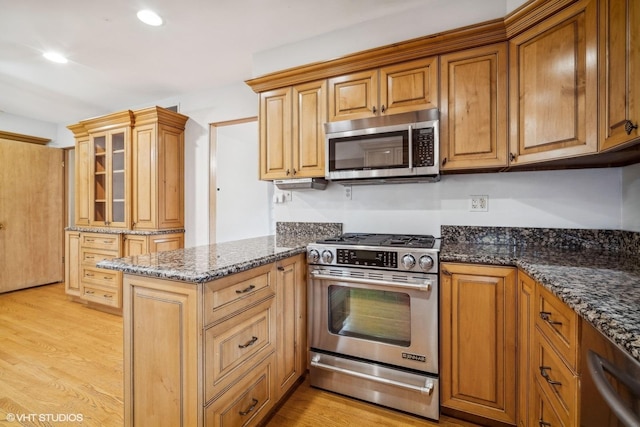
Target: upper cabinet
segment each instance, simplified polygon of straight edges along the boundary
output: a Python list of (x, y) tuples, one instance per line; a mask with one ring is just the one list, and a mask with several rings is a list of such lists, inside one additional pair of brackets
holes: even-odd
[(441, 78), (440, 83), (441, 102), (440, 111), (440, 153), (442, 170), (453, 170), (475, 168), (503, 168), (508, 165), (507, 154), (507, 43), (500, 43), (443, 55), (440, 59)]
[(597, 2), (593, 0), (580, 0), (516, 36), (510, 40), (510, 165), (518, 165), (596, 153), (598, 148), (597, 131), (597, 63), (595, 59), (597, 54)]
[(325, 173), (324, 130), (327, 115), (326, 80), (311, 82), (260, 93), (260, 115), (259, 119), (260, 145), (260, 179), (266, 180), (296, 178), (323, 177)]
[(599, 54), (600, 76), (600, 149), (605, 150), (624, 145), (639, 138), (640, 134), (638, 127), (640, 116), (640, 3), (636, 0), (600, 0), (600, 49)]
[(438, 66), (437, 57), (431, 57), (384, 67), (379, 69), (363, 71), (330, 78), (328, 82), (329, 100), (329, 121), (347, 120), (370, 117), (385, 114), (392, 114), (438, 107)]
[(129, 110), (83, 121), (69, 127), (76, 137), (75, 202), (76, 226), (104, 227), (128, 229), (170, 229), (183, 227), (184, 126), (188, 117), (159, 107), (133, 111)]

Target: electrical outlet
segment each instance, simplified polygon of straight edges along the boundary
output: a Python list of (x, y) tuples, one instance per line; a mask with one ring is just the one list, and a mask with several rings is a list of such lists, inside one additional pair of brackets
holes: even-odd
[(488, 195), (470, 195), (470, 206), (469, 210), (473, 212), (488, 212)]
[(346, 199), (348, 200), (352, 200), (352, 188), (349, 184), (348, 186), (344, 186), (345, 196)]

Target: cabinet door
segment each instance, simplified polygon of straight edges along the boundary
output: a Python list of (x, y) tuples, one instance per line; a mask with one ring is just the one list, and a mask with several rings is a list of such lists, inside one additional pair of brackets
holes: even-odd
[(149, 251), (150, 253), (167, 251), (182, 248), (184, 247), (184, 233), (174, 233), (176, 234), (159, 235), (155, 235), (149, 236)]
[(132, 159), (132, 229), (152, 229), (156, 227), (157, 211), (157, 205), (155, 202), (157, 199), (157, 169), (156, 162), (158, 154), (157, 146), (156, 142), (157, 138), (157, 128), (155, 124), (148, 124), (135, 127), (133, 136), (131, 153)]
[(329, 101), (329, 121), (350, 120), (375, 116), (378, 112), (378, 70), (369, 70), (336, 77), (332, 78), (328, 80)]
[(326, 80), (298, 85), (293, 87), (293, 175), (297, 177), (325, 177), (325, 140), (324, 125), (327, 115)]
[(534, 385), (532, 374), (532, 357), (534, 349), (534, 345), (535, 319), (534, 315), (535, 309), (535, 281), (525, 273), (518, 271), (518, 321), (517, 325), (518, 329), (518, 396), (517, 427), (527, 427), (531, 418), (533, 397), (532, 394)]
[(510, 424), (516, 424), (516, 317), (515, 313), (516, 299), (516, 269), (508, 267), (495, 267), (444, 263), (442, 267), (441, 282), (441, 407), (460, 411)]
[(260, 179), (267, 180), (292, 178), (291, 153), (292, 137), (291, 139), (292, 119), (291, 87), (260, 93)]
[(595, 0), (581, 0), (510, 40), (510, 150), (511, 164), (516, 165), (575, 156), (597, 152), (597, 65), (595, 58), (597, 51), (597, 13)]
[(90, 224), (90, 188), (92, 184), (91, 176), (91, 165), (90, 142), (88, 136), (85, 138), (77, 138), (75, 146), (75, 169), (74, 173), (75, 179), (74, 199), (75, 221), (75, 225), (80, 226), (86, 226)]
[(432, 57), (380, 68), (380, 114), (392, 114), (438, 107), (438, 57)]
[(184, 224), (184, 130), (161, 124), (158, 128), (157, 155), (157, 169), (158, 173), (157, 182), (158, 187), (156, 199), (151, 200), (158, 205), (157, 228), (161, 229), (182, 228)]
[(305, 261), (302, 255), (283, 260), (277, 264), (276, 316), (277, 322), (277, 351), (276, 386), (278, 390), (278, 398), (284, 394), (300, 377), (306, 369), (306, 298)]
[(440, 56), (441, 70), (440, 150), (442, 161), (441, 170), (493, 168), (507, 167), (507, 43), (501, 43)]
[(638, 127), (640, 119), (640, 56), (640, 4), (635, 0), (600, 0), (600, 48), (599, 53), (600, 75), (600, 129), (601, 133), (600, 148), (602, 150), (620, 146), (638, 138), (640, 134)]
[(148, 240), (147, 236), (135, 235), (126, 235), (123, 240), (124, 254), (125, 257), (144, 254), (149, 253), (148, 246)]
[(65, 290), (66, 294), (71, 295), (80, 296), (80, 290), (80, 232), (70, 231), (66, 231), (65, 248)]

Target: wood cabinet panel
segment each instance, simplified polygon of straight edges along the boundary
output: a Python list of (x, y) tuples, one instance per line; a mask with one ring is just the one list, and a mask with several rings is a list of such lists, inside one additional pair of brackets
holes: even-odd
[(68, 295), (79, 296), (80, 292), (81, 271), (80, 268), (80, 232), (67, 231), (65, 234), (65, 291)]
[(440, 138), (441, 170), (492, 168), (507, 167), (507, 128), (507, 43), (501, 43), (440, 56), (441, 82)]
[(194, 426), (202, 424), (202, 402), (198, 392), (198, 350), (201, 346), (200, 339), (199, 311), (197, 301), (197, 285), (159, 280), (144, 277), (126, 276), (124, 290), (124, 322), (125, 358), (124, 362), (125, 380), (125, 425), (148, 425), (172, 427), (177, 425)]
[(516, 165), (594, 153), (597, 151), (597, 120), (592, 119), (597, 116), (597, 65), (595, 59), (597, 51), (597, 3), (593, 0), (581, 0), (510, 40), (510, 144), (511, 164)]
[(381, 114), (393, 114), (431, 108), (438, 108), (438, 59), (436, 56), (380, 68), (380, 96), (379, 101)]
[(503, 422), (516, 424), (516, 313), (516, 270), (513, 268), (444, 263), (441, 267), (441, 404), (444, 407)]
[(173, 250), (185, 247), (184, 246), (184, 233), (178, 233), (174, 234), (170, 234), (156, 235), (149, 236), (149, 253), (161, 252)]
[(378, 111), (378, 70), (369, 70), (331, 78), (328, 80), (329, 102), (329, 121), (350, 120), (375, 116)]
[(599, 83), (600, 93), (600, 149), (605, 150), (622, 146), (640, 137), (640, 132), (638, 128), (640, 117), (640, 42), (640, 4), (633, 0), (600, 0), (600, 46), (599, 55), (600, 77)]
[(91, 167), (89, 139), (86, 134), (76, 139), (75, 149), (74, 194), (74, 217), (75, 225), (80, 226), (86, 226), (90, 224), (90, 202), (89, 198), (90, 190), (90, 173)]
[(277, 333), (278, 339), (276, 377), (277, 396), (280, 397), (286, 393), (306, 371), (306, 355), (307, 351), (306, 338), (306, 297), (305, 260), (303, 254), (277, 263)]
[(155, 124), (146, 124), (148, 125), (138, 126), (134, 131), (134, 136), (132, 142), (132, 164), (134, 165), (132, 173), (133, 212), (132, 225), (133, 228), (153, 228), (155, 224), (154, 220), (157, 214), (155, 201), (157, 198), (155, 180), (157, 175), (156, 164), (157, 150), (155, 142), (157, 137)]
[(325, 141), (324, 124), (327, 120), (327, 103), (326, 80), (293, 86), (293, 115), (292, 119), (293, 129), (292, 153), (293, 159), (292, 172), (294, 177), (324, 177), (325, 171)]
[(144, 254), (149, 253), (148, 246), (148, 239), (146, 236), (136, 235), (126, 235), (124, 238), (124, 247), (123, 251), (125, 256), (131, 256)]
[(259, 122), (260, 134), (260, 178), (266, 180), (287, 178), (291, 177), (291, 168), (290, 164), (292, 144), (291, 131), (292, 133), (291, 88), (282, 88), (260, 94), (260, 118)]
[(158, 216), (155, 228), (162, 229), (181, 228), (184, 224), (184, 133), (182, 129), (160, 124), (158, 128), (157, 169), (157, 198), (151, 197), (157, 204), (156, 209)]
[(571, 427), (563, 423), (560, 417), (559, 417), (551, 406), (547, 397), (541, 389), (537, 381), (532, 389), (533, 403), (533, 414), (529, 425), (536, 426)]
[(536, 282), (524, 272), (520, 270), (518, 273), (518, 318), (517, 329), (518, 383), (518, 402), (517, 421), (516, 425), (519, 427), (527, 427), (531, 419), (533, 411), (532, 407), (533, 391), (534, 384), (532, 372), (534, 351), (535, 314), (535, 292)]

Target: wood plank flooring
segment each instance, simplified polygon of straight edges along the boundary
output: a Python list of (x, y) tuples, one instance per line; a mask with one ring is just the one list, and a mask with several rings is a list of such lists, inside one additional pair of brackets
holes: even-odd
[[(50, 426), (55, 427), (72, 426), (119, 427), (123, 425), (123, 333), (121, 317), (93, 310), (68, 300), (62, 283), (0, 294), (0, 426)], [(439, 424), (313, 388), (305, 380), (269, 420), (267, 427), (310, 426), (419, 426), (470, 427), (475, 425), (443, 416)], [(7, 422), (9, 413), (22, 417), (22, 421)], [(81, 422), (74, 421), (73, 416), (82, 417)]]

